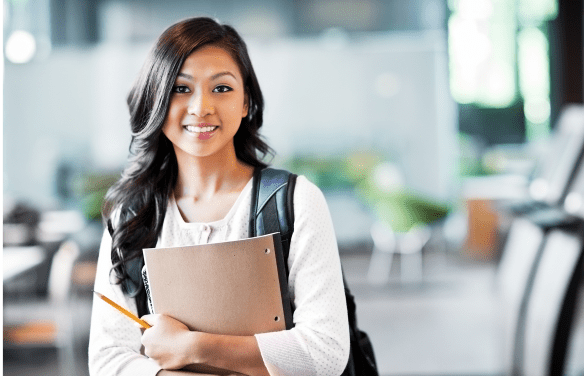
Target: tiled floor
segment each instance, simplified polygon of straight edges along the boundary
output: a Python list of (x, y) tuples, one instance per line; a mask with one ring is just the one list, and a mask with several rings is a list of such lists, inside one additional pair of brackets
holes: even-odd
[[(500, 334), (496, 297), (493, 288), (495, 269), (493, 264), (464, 262), (455, 254), (432, 253), (426, 254), (424, 260), (424, 278), (422, 283), (414, 285), (402, 285), (399, 281), (399, 263), (394, 263), (389, 282), (382, 286), (371, 286), (366, 278), (370, 255), (361, 253), (342, 253), (342, 260), (346, 278), (357, 300), (359, 326), (369, 334), (372, 339), (381, 375), (493, 375), (501, 373)], [(55, 352), (4, 353), (4, 376), (60, 375)], [(76, 375), (87, 375), (86, 334), (90, 304), (88, 300), (81, 303), (78, 328), (86, 328), (78, 333), (78, 358)]]

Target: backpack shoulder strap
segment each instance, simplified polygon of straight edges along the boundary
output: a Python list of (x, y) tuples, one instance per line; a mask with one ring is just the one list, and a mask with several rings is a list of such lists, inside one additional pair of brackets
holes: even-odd
[(254, 173), (250, 214), (249, 233), (250, 237), (275, 233), (280, 233), (276, 238), (281, 240), (276, 246), (276, 260), (278, 264), (280, 284), (284, 311), (284, 316), (287, 330), (294, 326), (293, 319), (293, 313), (294, 309), (292, 300), (289, 294), (287, 281), (289, 276), (288, 259), (294, 224), (293, 193), (297, 176), (287, 171), (268, 168), (261, 170), (259, 169)]
[(252, 200), (250, 212), (249, 233), (250, 236), (258, 236), (276, 232), (280, 233), (284, 249), (284, 259), (288, 259), (290, 241), (294, 230), (293, 194), (297, 176), (289, 171), (270, 168), (256, 170), (253, 177)]

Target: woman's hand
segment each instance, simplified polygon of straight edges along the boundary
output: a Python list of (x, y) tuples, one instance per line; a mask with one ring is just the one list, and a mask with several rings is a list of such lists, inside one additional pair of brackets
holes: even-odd
[(153, 327), (144, 331), (141, 341), (144, 346), (144, 354), (156, 361), (163, 369), (170, 370), (174, 370), (182, 368), (187, 365), (193, 363), (193, 345), (193, 339), (195, 339), (197, 332), (191, 332), (182, 322), (165, 315), (154, 314), (141, 317)]
[(157, 362), (163, 370), (171, 371), (173, 372), (160, 372), (159, 375), (180, 375), (174, 370), (186, 371), (185, 367), (191, 365), (203, 365), (221, 370), (232, 370), (233, 375), (269, 375), (264, 363), (255, 336), (237, 336), (213, 334), (191, 331), (181, 322), (166, 315), (154, 314), (141, 317), (153, 327), (144, 331), (141, 341), (144, 346), (144, 354)]
[[(215, 376), (217, 375), (209, 374), (195, 373), (187, 371), (173, 370), (165, 370), (163, 369), (156, 374), (156, 376), (194, 376), (192, 375), (201, 376)], [(238, 374), (234, 373), (226, 376), (242, 376), (242, 374)]]

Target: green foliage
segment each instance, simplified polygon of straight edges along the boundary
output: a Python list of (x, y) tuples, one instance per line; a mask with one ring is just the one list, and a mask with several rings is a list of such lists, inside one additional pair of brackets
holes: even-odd
[(406, 232), (415, 226), (423, 224), (428, 224), (445, 217), (449, 211), (449, 206), (421, 196), (409, 190), (401, 189), (389, 192), (382, 191), (369, 182), (365, 182), (358, 187), (357, 192), (359, 196), (372, 208), (379, 220), (383, 221), (391, 227), (395, 232)]
[(119, 179), (120, 175), (119, 173), (101, 173), (95, 172), (86, 175), (80, 183), (79, 192), (82, 198), (82, 211), (86, 218), (90, 220), (101, 220), (101, 215), (105, 196), (109, 188)]
[(386, 160), (381, 154), (367, 151), (359, 151), (343, 156), (325, 157), (307, 156), (296, 157), (284, 162), (284, 166), (293, 172), (304, 175), (324, 191), (341, 190), (353, 190), (356, 194), (372, 211), (379, 219), (385, 222), (398, 232), (405, 232), (416, 225), (430, 223), (446, 216), (449, 210), (447, 205), (433, 201), (405, 188), (389, 192), (384, 191), (376, 186), (372, 178), (375, 168), (381, 163)]
[(374, 168), (383, 158), (377, 153), (366, 151), (357, 151), (346, 155), (330, 157), (306, 156), (298, 156), (290, 159), (283, 164), (291, 171), (298, 174), (304, 175), (323, 190), (353, 189), (360, 182), (367, 178), (371, 173)]

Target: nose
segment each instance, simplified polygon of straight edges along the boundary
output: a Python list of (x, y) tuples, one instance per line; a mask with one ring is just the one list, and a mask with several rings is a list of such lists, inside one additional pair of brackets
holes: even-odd
[(187, 110), (189, 114), (198, 116), (198, 117), (202, 118), (208, 115), (213, 114), (215, 110), (213, 104), (212, 100), (210, 96), (202, 93), (193, 93), (190, 100)]

